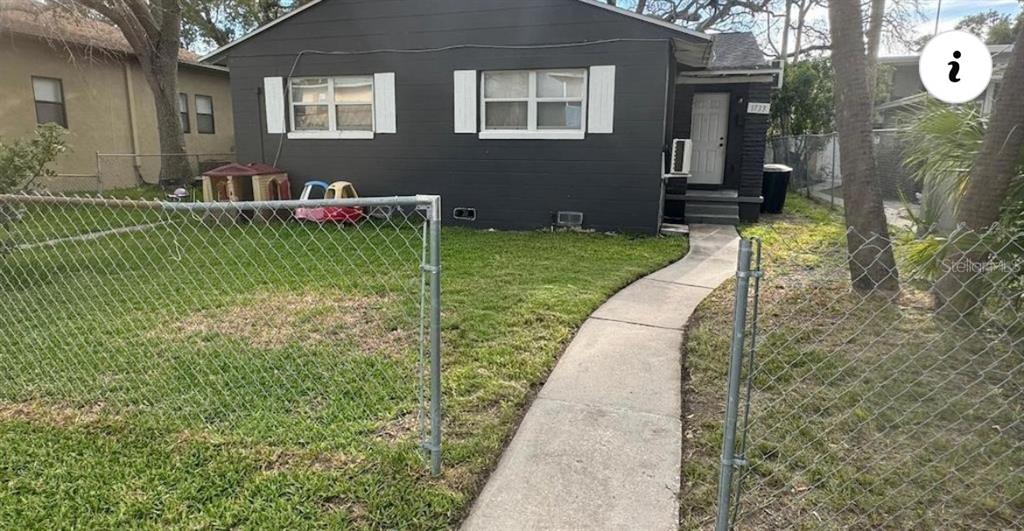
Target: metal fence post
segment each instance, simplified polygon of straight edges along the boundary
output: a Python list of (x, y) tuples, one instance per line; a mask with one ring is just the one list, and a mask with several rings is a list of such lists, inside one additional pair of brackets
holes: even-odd
[(429, 250), (430, 300), (430, 417), (431, 429), (429, 445), (431, 474), (440, 475), (441, 467), (441, 432), (442, 428), (441, 379), (441, 264), (440, 247), (441, 225), (441, 196), (431, 196), (428, 214)]
[(718, 510), (716, 524), (716, 531), (727, 531), (730, 527), (729, 514), (732, 478), (734, 467), (740, 465), (736, 459), (735, 448), (740, 389), (741, 370), (745, 341), (746, 318), (748, 297), (751, 273), (750, 269), (752, 250), (752, 242), (747, 239), (741, 239), (739, 247), (735, 294), (733, 328), (728, 376), (728, 389), (718, 492)]
[(831, 171), (830, 204), (831, 209), (835, 209), (835, 199), (836, 177), (838, 172), (837, 165), (838, 145), (837, 141), (838, 137), (838, 133), (832, 133), (832, 156)]

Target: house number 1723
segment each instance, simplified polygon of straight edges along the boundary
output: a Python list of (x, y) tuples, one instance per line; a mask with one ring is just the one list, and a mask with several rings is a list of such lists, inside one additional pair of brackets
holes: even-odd
[(765, 115), (770, 114), (771, 108), (770, 103), (761, 103), (750, 102), (748, 105), (748, 114), (760, 114)]

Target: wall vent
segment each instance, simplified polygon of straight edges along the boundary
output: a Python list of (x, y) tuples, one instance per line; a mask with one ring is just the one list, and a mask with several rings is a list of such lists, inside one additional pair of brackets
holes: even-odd
[(457, 207), (453, 209), (453, 215), (454, 219), (458, 220), (469, 221), (476, 221), (476, 212), (475, 208), (463, 207)]
[(557, 211), (556, 224), (562, 227), (581, 227), (583, 223), (583, 213), (574, 211)]
[(672, 146), (671, 163), (670, 174), (675, 175), (689, 175), (691, 170), (692, 141), (688, 139), (673, 139)]

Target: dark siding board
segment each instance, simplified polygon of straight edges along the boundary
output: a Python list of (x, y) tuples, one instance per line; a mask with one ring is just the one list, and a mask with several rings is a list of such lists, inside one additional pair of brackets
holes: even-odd
[[(741, 174), (740, 195), (757, 197), (761, 195), (766, 137), (770, 119), (768, 115), (746, 115), (746, 129), (743, 141), (743, 162)], [(770, 102), (772, 89), (770, 84), (749, 84), (749, 102)], [(745, 221), (757, 221), (759, 214), (759, 205), (745, 205), (740, 207), (740, 218)]]
[[(685, 34), (571, 0), (542, 0), (511, 3), (506, 0), (409, 0), (362, 2), (347, 0), (327, 0), (236, 46), (231, 51), (232, 57), (265, 53), (267, 48), (276, 48), (272, 53), (295, 53), (322, 38), (336, 50), (366, 50), (376, 48), (421, 48), (469, 43), (467, 36), (479, 36), (480, 44), (535, 44), (618, 38), (673, 38), (696, 42), (706, 42)], [(482, 24), (500, 26), (486, 31), (474, 32)], [(438, 24), (444, 24), (447, 29), (438, 31)]]
[[(351, 179), (362, 195), (442, 194), (446, 222), (455, 206), (477, 207), (478, 220), (469, 226), (525, 229), (549, 226), (556, 210), (584, 211), (586, 228), (652, 233), (657, 230), (660, 193), (660, 165), (665, 142), (666, 87), (672, 48), (667, 38), (681, 35), (569, 0), (529, 0), (515, 9), (500, 1), (437, 0), (420, 2), (350, 2), (334, 0), (313, 8), (240, 45), (229, 54), (234, 98), (237, 149), (240, 159), (272, 161), (281, 146), (279, 165), (290, 173), (295, 193), (306, 180)], [(617, 65), (615, 134), (589, 135), (582, 141), (479, 140), (476, 135), (453, 134), (453, 70), (489, 70), (534, 68), (582, 67), (605, 64)], [(398, 135), (379, 135), (372, 140), (282, 140), (282, 136), (265, 134), (257, 91), (266, 76), (286, 76), (294, 65), (296, 75), (337, 75), (395, 71)], [(422, 16), (474, 6), (476, 15), (447, 15), (450, 43), (504, 44), (504, 38), (534, 44), (626, 37), (654, 38), (652, 42), (631, 41), (537, 50), (516, 50), (479, 48), (412, 54), (305, 55), (295, 66), (294, 50), (312, 48), (313, 27), (325, 31), (323, 47), (334, 50), (366, 50), (368, 41), (338, 32), (339, 24), (321, 24), (334, 19), (358, 22), (363, 32), (389, 34), (388, 48), (426, 48), (443, 41), (434, 39), (445, 32), (414, 33), (409, 26), (392, 24), (389, 9), (416, 4), (414, 10), (401, 16), (404, 24), (431, 26)], [(502, 18), (499, 25), (517, 27), (515, 34), (498, 30), (478, 33), (463, 30), (468, 20), (495, 11), (520, 13), (522, 18)]]

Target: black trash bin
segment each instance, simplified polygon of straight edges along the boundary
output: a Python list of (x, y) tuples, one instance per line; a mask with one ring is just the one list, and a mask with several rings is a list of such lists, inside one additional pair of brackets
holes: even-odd
[(780, 164), (766, 164), (763, 169), (762, 193), (763, 201), (761, 208), (762, 213), (778, 214), (783, 212), (792, 169), (791, 167)]

